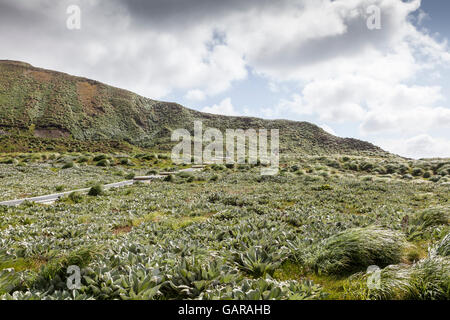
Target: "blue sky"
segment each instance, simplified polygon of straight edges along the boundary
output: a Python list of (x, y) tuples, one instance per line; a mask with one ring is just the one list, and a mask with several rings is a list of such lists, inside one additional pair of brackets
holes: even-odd
[[(200, 111), (230, 115), (247, 115), (273, 119), (278, 118), (312, 122), (339, 136), (364, 139), (400, 155), (411, 157), (450, 157), (450, 50), (446, 42), (450, 35), (448, 17), (450, 2), (438, 0), (409, 1), (393, 0), (242, 0), (160, 0), (144, 1), (100, 0), (96, 1), (80, 0), (54, 2), (46, 0), (14, 1), (0, 0), (0, 36), (2, 40), (2, 59), (23, 60), (38, 66), (87, 77), (130, 90), (151, 98), (175, 102)], [(67, 20), (74, 17), (66, 9), (75, 4), (80, 10), (80, 29), (67, 28)], [(380, 29), (369, 29), (366, 22), (374, 17), (367, 9), (373, 5), (380, 12)]]

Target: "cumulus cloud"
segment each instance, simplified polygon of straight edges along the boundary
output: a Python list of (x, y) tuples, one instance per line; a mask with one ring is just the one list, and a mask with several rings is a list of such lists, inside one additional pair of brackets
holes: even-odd
[(189, 100), (200, 101), (204, 100), (206, 97), (205, 93), (201, 90), (195, 89), (191, 90), (189, 90), (185, 96), (185, 98)]
[[(123, 87), (152, 98), (162, 98), (174, 90), (188, 90), (198, 89), (210, 94), (215, 94), (228, 89), (233, 81), (247, 77), (247, 70), (242, 54), (223, 44), (215, 42), (215, 28), (195, 21), (187, 29), (174, 22), (172, 27), (155, 24), (156, 19), (154, 11), (147, 17), (151, 24), (136, 18), (136, 13), (130, 9), (128, 1), (60, 1), (56, 3), (46, 0), (29, 1), (12, 2), (0, 1), (0, 36), (2, 40), (2, 57), (26, 61), (35, 65), (63, 71), (96, 79), (116, 86)], [(81, 30), (67, 30), (66, 25), (66, 7), (77, 3), (81, 9)]]
[(300, 94), (295, 94), (289, 99), (282, 99), (275, 108), (277, 115), (287, 111), (300, 115), (317, 115), (320, 120), (336, 122), (357, 121), (361, 123), (360, 128), (363, 134), (393, 131), (401, 131), (422, 132), (432, 128), (450, 126), (450, 109), (434, 106), (444, 99), (440, 87), (418, 86), (409, 86), (399, 83), (388, 83), (374, 79), (360, 76), (343, 76), (337, 79), (320, 80), (311, 82), (306, 85)]
[(384, 149), (410, 158), (429, 158), (448, 157), (450, 154), (450, 139), (435, 138), (427, 134), (421, 134), (405, 140), (403, 139), (380, 140), (379, 143)]
[(396, 132), (411, 133), (426, 132), (431, 129), (446, 128), (450, 129), (450, 109), (439, 107), (435, 108), (417, 107), (406, 111), (400, 112), (394, 109), (392, 112), (385, 113), (369, 112), (366, 118), (361, 125), (361, 128), (364, 133), (379, 132)]
[(208, 113), (225, 115), (232, 116), (237, 116), (238, 114), (234, 109), (230, 98), (224, 98), (219, 104), (214, 104), (213, 106), (209, 106), (205, 107), (200, 111)]

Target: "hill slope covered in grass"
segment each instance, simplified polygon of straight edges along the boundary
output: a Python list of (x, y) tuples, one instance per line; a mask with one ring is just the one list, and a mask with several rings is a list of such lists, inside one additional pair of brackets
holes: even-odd
[(178, 104), (153, 100), (140, 96), (129, 91), (109, 86), (100, 82), (59, 72), (34, 67), (27, 63), (0, 59), (0, 151), (59, 150), (65, 151), (131, 149), (135, 147), (169, 150), (171, 145), (170, 140), (171, 131), (178, 128), (184, 128), (193, 131), (194, 120), (203, 120), (203, 128), (209, 127), (218, 128), (223, 132), (227, 129), (246, 129), (251, 128), (280, 129), (280, 151), (310, 154), (332, 153), (378, 155), (387, 155), (381, 149), (369, 143), (354, 139), (337, 137), (329, 134), (317, 126), (310, 123), (282, 120), (266, 120), (248, 117), (232, 117), (203, 113), (186, 108)]

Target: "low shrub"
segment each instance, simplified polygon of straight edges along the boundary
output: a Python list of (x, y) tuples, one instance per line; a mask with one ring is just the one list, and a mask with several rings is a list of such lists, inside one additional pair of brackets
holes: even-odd
[(220, 171), (225, 169), (226, 167), (222, 165), (218, 164), (212, 164), (211, 166), (211, 170), (212, 169), (216, 171)]
[(71, 252), (59, 257), (52, 259), (43, 267), (39, 273), (39, 278), (42, 278), (44, 280), (50, 280), (58, 276), (62, 277), (66, 275), (67, 269), (68, 266), (75, 265), (81, 268), (88, 265), (92, 260), (98, 252), (96, 248), (92, 247), (83, 247)]
[(102, 160), (106, 160), (108, 158), (107, 155), (103, 154), (102, 154), (95, 156), (93, 159), (94, 162), (97, 162)]
[(95, 185), (96, 186), (91, 187), (88, 193), (89, 196), (95, 196), (102, 195), (104, 192), (103, 186), (99, 184)]
[(82, 156), (78, 158), (77, 161), (77, 162), (81, 163), (85, 163), (89, 161), (89, 158), (85, 156)]
[(125, 177), (126, 179), (130, 180), (134, 179), (135, 175), (135, 174), (133, 171), (132, 173), (128, 173)]
[(346, 162), (343, 167), (344, 169), (349, 170), (355, 171), (359, 171), (359, 166), (357, 162), (353, 161), (351, 162)]
[(131, 163), (131, 161), (127, 158), (122, 158), (119, 163), (122, 165), (130, 165)]
[(411, 172), (412, 175), (416, 177), (423, 176), (424, 173), (423, 169), (419, 168), (413, 168)]
[(433, 208), (428, 208), (420, 211), (416, 213), (413, 217), (412, 222), (415, 225), (421, 226), (423, 229), (435, 226), (442, 225), (448, 225), (450, 222), (450, 207), (431, 207)]
[(11, 164), (16, 165), (20, 162), (18, 160), (13, 158), (10, 158), (5, 160), (1, 163), (7, 164)]
[(360, 167), (361, 172), (362, 171), (371, 172), (374, 168), (374, 164), (369, 162), (362, 162), (359, 167)]
[(103, 159), (99, 161), (96, 164), (96, 166), (106, 167), (110, 165), (110, 161), (107, 159)]
[(230, 169), (234, 169), (235, 168), (235, 164), (233, 163), (229, 163), (225, 164), (226, 168)]
[(80, 203), (82, 201), (83, 197), (83, 195), (81, 193), (77, 192), (71, 192), (68, 196), (69, 199), (74, 203)]
[(194, 176), (193, 175), (191, 172), (181, 171), (183, 172), (180, 172), (176, 175), (179, 176), (181, 178), (186, 179)]
[(171, 174), (169, 175), (167, 175), (164, 179), (164, 181), (169, 182), (174, 182), (175, 180), (175, 176)]
[(432, 176), (432, 172), (430, 171), (426, 171), (425, 173), (424, 171), (423, 177), (427, 179), (431, 177)]
[(73, 168), (74, 166), (74, 165), (73, 161), (69, 161), (65, 163), (62, 167), (62, 169), (64, 169)]
[(317, 190), (322, 191), (332, 190), (332, 187), (328, 184), (324, 184), (317, 188)]

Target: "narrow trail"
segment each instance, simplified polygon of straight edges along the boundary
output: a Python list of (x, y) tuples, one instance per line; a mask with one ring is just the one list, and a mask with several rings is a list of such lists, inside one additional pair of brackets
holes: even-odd
[[(46, 204), (52, 203), (58, 199), (73, 192), (87, 193), (91, 188), (84, 188), (80, 189), (46, 195), (26, 198), (11, 200), (0, 202), (0, 205), (9, 206), (16, 206), (21, 204), (26, 201), (37, 203)], [(149, 181), (157, 179), (161, 179), (170, 174), (175, 174), (181, 172), (188, 172), (199, 171), (204, 168), (188, 168), (172, 172), (168, 172), (163, 174), (146, 176), (138, 176), (133, 179), (104, 185), (103, 187), (106, 189), (117, 188), (125, 186), (131, 185), (138, 181)]]

